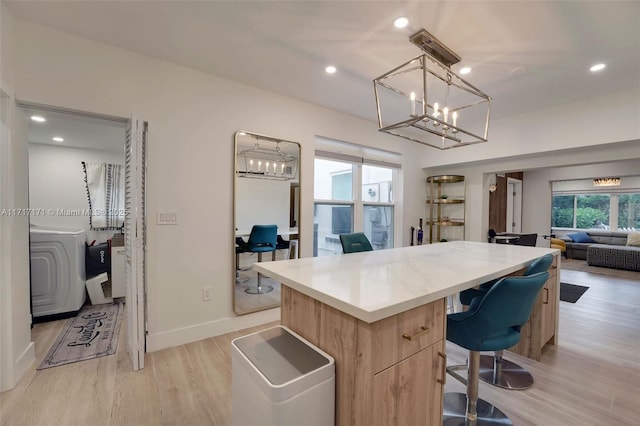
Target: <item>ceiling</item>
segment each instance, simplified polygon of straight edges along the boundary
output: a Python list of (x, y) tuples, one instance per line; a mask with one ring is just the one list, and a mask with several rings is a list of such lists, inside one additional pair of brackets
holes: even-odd
[[(124, 156), (124, 146), (126, 131), (126, 126), (125, 122), (85, 116), (71, 113), (47, 110), (37, 108), (23, 107), (27, 117), (38, 116), (45, 118), (45, 122), (37, 122), (29, 119), (28, 128), (28, 139), (30, 143), (44, 144), (57, 146), (88, 149), (120, 153)], [(60, 137), (65, 139), (61, 142), (53, 141), (53, 137)]]
[[(640, 2), (634, 1), (379, 1), (184, 1), (6, 1), (13, 15), (67, 32), (319, 105), (372, 120), (376, 119), (372, 80), (422, 52), (407, 40), (411, 34), (423, 27), (463, 58), (453, 69), (469, 65), (473, 71), (464, 78), (493, 97), (492, 114), (493, 119), (629, 89), (640, 89)], [(394, 29), (393, 20), (400, 15), (408, 16), (410, 23), (406, 29)], [(589, 73), (589, 67), (600, 61), (608, 65), (601, 73)], [(338, 72), (329, 76), (323, 69), (330, 64), (337, 66)]]

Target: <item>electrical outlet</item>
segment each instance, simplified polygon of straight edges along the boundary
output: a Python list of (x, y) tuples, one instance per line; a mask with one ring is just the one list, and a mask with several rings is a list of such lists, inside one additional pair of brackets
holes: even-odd
[(203, 287), (202, 290), (202, 297), (203, 301), (211, 301), (213, 296), (212, 291), (213, 291), (212, 287)]

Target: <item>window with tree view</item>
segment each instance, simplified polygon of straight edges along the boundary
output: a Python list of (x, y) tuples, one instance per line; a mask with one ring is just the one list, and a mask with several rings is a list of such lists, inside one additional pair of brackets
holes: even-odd
[(640, 193), (636, 193), (634, 194), (620, 194), (618, 201), (618, 228), (625, 230), (640, 229)]
[(629, 230), (640, 228), (640, 193), (622, 194), (599, 194), (560, 194), (552, 196), (552, 227), (556, 228)]

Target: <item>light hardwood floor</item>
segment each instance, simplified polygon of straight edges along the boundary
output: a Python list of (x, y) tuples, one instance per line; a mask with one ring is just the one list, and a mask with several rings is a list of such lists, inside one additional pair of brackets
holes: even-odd
[[(152, 353), (146, 354), (146, 369), (132, 373), (125, 349), (123, 328), (117, 355), (39, 371), (35, 370), (65, 322), (58, 322), (36, 325), (33, 331), (37, 360), (15, 389), (0, 395), (0, 422), (1, 426), (45, 425), (231, 425), (231, 376), (230, 343), (233, 338), (276, 324), (274, 323)], [(480, 396), (498, 406), (518, 425), (562, 426), (585, 425), (637, 425), (640, 417), (640, 279), (611, 277), (578, 271), (561, 270), (562, 281), (589, 286), (588, 290), (576, 304), (560, 302), (560, 346), (547, 348), (539, 362), (508, 353), (506, 357), (527, 367), (537, 380), (532, 388), (524, 391), (508, 391), (480, 383)], [(465, 362), (467, 352), (449, 343), (447, 349), (450, 364)], [(464, 392), (464, 387), (448, 376), (446, 392)], [(251, 401), (246, 401), (246, 408), (251, 410)]]

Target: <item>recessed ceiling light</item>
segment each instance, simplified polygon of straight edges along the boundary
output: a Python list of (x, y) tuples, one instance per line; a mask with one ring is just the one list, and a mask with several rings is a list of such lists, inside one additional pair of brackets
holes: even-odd
[(45, 122), (46, 120), (45, 118), (41, 116), (34, 115), (30, 117), (31, 120), (37, 122)]
[(58, 136), (52, 138), (52, 139), (57, 142), (62, 142), (65, 140), (61, 137), (56, 137)]
[(606, 66), (604, 63), (598, 63), (600, 64), (596, 64), (592, 66), (591, 66), (590, 70), (591, 72), (595, 72), (603, 70)]
[(464, 67), (459, 70), (460, 74), (467, 74), (471, 72), (471, 68), (469, 67)]
[(394, 22), (394, 26), (397, 28), (406, 28), (409, 22), (408, 18), (403, 16), (404, 17), (398, 17)]
[(329, 74), (334, 74), (337, 70), (335, 66), (330, 66), (332, 65), (325, 67), (325, 72)]

